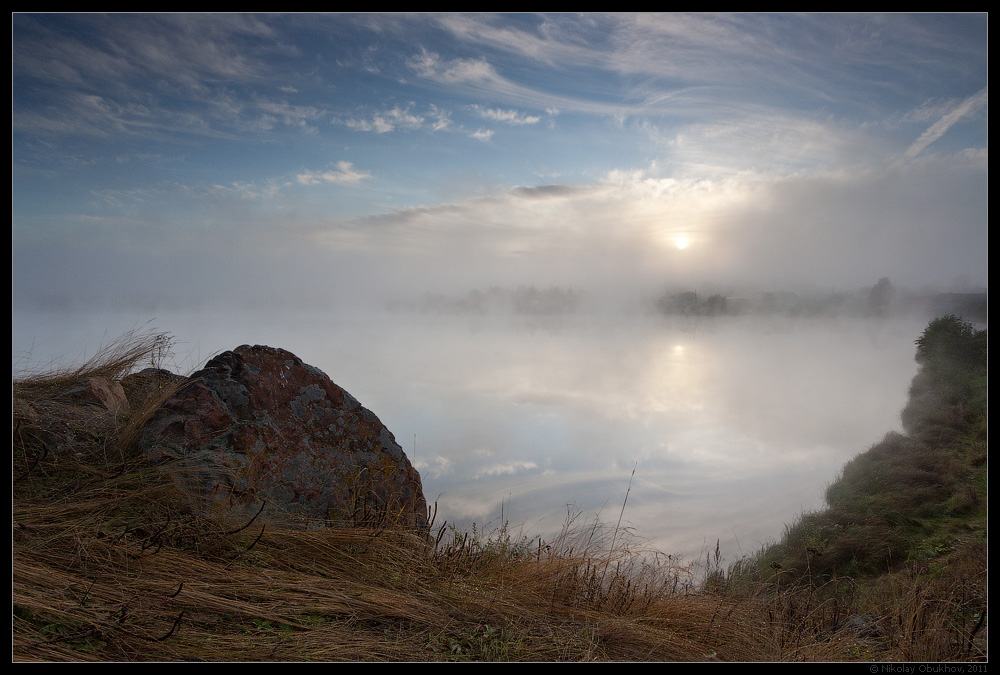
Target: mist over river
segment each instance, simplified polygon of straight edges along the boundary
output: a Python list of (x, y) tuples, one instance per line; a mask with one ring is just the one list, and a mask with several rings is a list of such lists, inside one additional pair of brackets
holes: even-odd
[(248, 343), (285, 348), (323, 371), (381, 418), (419, 470), (428, 502), (438, 501), (437, 523), (446, 520), (460, 527), (499, 525), (501, 516), (524, 534), (547, 537), (559, 531), (569, 511), (615, 523), (628, 490), (623, 522), (662, 552), (700, 560), (717, 539), (728, 562), (780, 535), (801, 511), (822, 507), (824, 490), (845, 462), (896, 428), (915, 371), (914, 342), (926, 325), (925, 318), (672, 317), (638, 313), (543, 316), (421, 314), (416, 312), (160, 311), (155, 318), (125, 312), (19, 311), (13, 326), (13, 369), (80, 362), (129, 329), (166, 331), (174, 337), (173, 353), (163, 366), (186, 373), (202, 366), (213, 354)]

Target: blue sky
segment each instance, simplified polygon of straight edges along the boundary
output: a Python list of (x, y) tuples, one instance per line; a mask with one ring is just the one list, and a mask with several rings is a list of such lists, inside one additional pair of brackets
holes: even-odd
[(886, 275), (899, 286), (987, 284), (987, 15), (469, 14), (113, 15), (13, 14), (13, 150), (12, 263), (15, 301), (74, 302), (344, 301), (402, 293), (528, 283), (644, 289), (714, 283), (738, 287), (859, 289)]

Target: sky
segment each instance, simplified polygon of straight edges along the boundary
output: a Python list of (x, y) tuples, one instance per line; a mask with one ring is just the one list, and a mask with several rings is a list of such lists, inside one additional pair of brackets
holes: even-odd
[(112, 14), (12, 14), (12, 295), (16, 307), (261, 304), (374, 303), (395, 294), (533, 284), (635, 291), (716, 283), (732, 289), (857, 289), (887, 277), (896, 285), (960, 290), (987, 285), (987, 14), (676, 14)]

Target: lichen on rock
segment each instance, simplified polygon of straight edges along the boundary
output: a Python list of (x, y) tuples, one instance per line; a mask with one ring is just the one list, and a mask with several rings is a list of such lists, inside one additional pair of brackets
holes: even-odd
[(319, 524), (397, 525), (424, 530), (427, 526), (427, 510), (420, 477), (393, 436), (375, 415), (318, 369), (287, 351), (270, 347), (245, 345), (214, 357), (152, 415), (139, 442), (148, 459), (157, 463), (170, 462), (177, 484), (204, 508), (231, 513), (239, 517), (252, 516), (263, 508), (262, 515), (292, 525), (315, 526)]

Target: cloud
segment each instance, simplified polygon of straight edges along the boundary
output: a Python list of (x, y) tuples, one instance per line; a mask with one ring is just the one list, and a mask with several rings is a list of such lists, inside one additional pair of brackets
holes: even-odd
[(290, 184), (285, 181), (281, 181), (272, 179), (259, 184), (254, 182), (246, 181), (234, 181), (228, 185), (214, 185), (210, 187), (215, 190), (221, 193), (232, 193), (238, 195), (240, 199), (249, 200), (253, 200), (269, 198), (273, 198), (277, 196), (281, 190)]
[(447, 129), (451, 125), (450, 112), (443, 110), (432, 104), (429, 110), (429, 116), (433, 118), (431, 125), (431, 129), (434, 131), (442, 131)]
[(513, 110), (504, 110), (496, 108), (484, 108), (478, 105), (474, 105), (470, 107), (477, 112), (482, 118), (493, 121), (500, 122), (512, 125), (530, 125), (538, 123), (542, 119), (538, 116), (532, 116)]
[[(731, 283), (736, 288), (784, 289), (805, 286), (844, 288), (869, 285), (884, 275), (901, 285), (948, 283), (958, 268), (985, 280), (988, 260), (982, 242), (986, 213), (973, 195), (984, 188), (981, 158), (945, 157), (903, 170), (880, 165), (865, 169), (786, 174), (747, 171), (710, 178), (661, 176), (655, 170), (615, 169), (593, 184), (520, 187), (451, 203), (401, 209), (357, 220), (316, 227), (317, 244), (363, 257), (369, 254), (397, 262), (400, 276), (409, 272), (423, 279), (428, 289), (473, 287), (498, 283), (558, 284), (640, 290), (667, 284)], [(680, 235), (691, 243), (683, 252), (674, 245)]]
[(595, 54), (595, 42), (584, 37), (591, 37), (597, 25), (605, 26), (618, 20), (611, 16), (586, 15), (578, 16), (562, 15), (557, 20), (544, 16), (528, 17), (523, 29), (494, 16), (474, 14), (452, 14), (435, 17), (439, 25), (464, 42), (513, 54), (550, 66), (557, 66), (567, 63), (594, 63), (599, 61), (603, 54)]
[[(271, 27), (252, 15), (135, 14), (131, 15), (66, 15), (58, 22), (42, 21), (33, 15), (14, 15), (17, 47), (14, 52), (15, 86), (15, 127), (22, 131), (93, 135), (125, 133), (159, 136), (172, 133), (220, 135), (230, 123), (240, 128), (269, 128), (277, 122), (305, 128), (313, 112), (284, 104), (258, 104), (244, 100), (232, 106), (233, 93), (243, 85), (263, 82), (274, 72), (270, 59), (289, 51)], [(107, 111), (103, 116), (77, 115), (82, 100), (96, 97)], [(255, 110), (253, 122), (231, 114), (235, 109), (244, 112)], [(26, 92), (44, 92), (42, 100), (24, 96)]]
[[(493, 71), (480, 73), (480, 80), (489, 77), (495, 100), (600, 114), (667, 116), (697, 120), (729, 109), (729, 118), (736, 120), (746, 104), (782, 109), (792, 106), (806, 116), (810, 110), (837, 109), (856, 119), (872, 119), (894, 109), (906, 89), (925, 87), (928, 82), (955, 80), (980, 70), (985, 80), (985, 22), (952, 15), (804, 15), (633, 13), (573, 15), (526, 15), (516, 22), (495, 14), (445, 15), (433, 19), (463, 43), (487, 54)], [(450, 62), (425, 52), (425, 75), (440, 78)], [(568, 91), (555, 80), (545, 83), (546, 74), (564, 80), (575, 79), (586, 85), (574, 87), (574, 95), (561, 99), (555, 92)], [(967, 72), (955, 73), (957, 63), (968, 64)], [(613, 98), (618, 107), (605, 104)]]
[(413, 112), (410, 106), (404, 108), (399, 106), (373, 113), (370, 117), (356, 118), (350, 118), (342, 122), (349, 128), (356, 131), (374, 132), (381, 134), (392, 132), (398, 130), (405, 130), (409, 131), (427, 129), (434, 132), (447, 129), (451, 123), (450, 114), (434, 105), (430, 105), (425, 116)]
[(413, 465), (422, 475), (437, 478), (451, 474), (454, 471), (452, 459), (441, 455), (436, 455), (428, 460), (422, 455), (413, 459)]
[(553, 108), (585, 111), (604, 115), (616, 107), (605, 103), (553, 94), (538, 88), (521, 84), (498, 73), (494, 67), (484, 59), (442, 59), (438, 54), (424, 50), (406, 60), (408, 67), (419, 76), (445, 86), (448, 90), (491, 100), (506, 100), (537, 108)]
[(587, 190), (587, 188), (577, 186), (565, 185), (541, 185), (530, 187), (518, 187), (511, 190), (512, 194), (522, 197), (531, 198), (543, 199), (555, 197), (567, 197)]
[(486, 142), (490, 141), (494, 132), (492, 130), (480, 129), (468, 135), (472, 138)]
[(538, 463), (531, 461), (524, 461), (513, 460), (505, 462), (491, 465), (485, 467), (473, 475), (472, 479), (475, 480), (485, 477), (494, 477), (504, 475), (511, 475), (537, 469)]
[(355, 170), (351, 162), (341, 161), (337, 163), (337, 170), (317, 171), (305, 171), (296, 175), (295, 180), (302, 185), (316, 185), (324, 183), (348, 185), (356, 184), (363, 180), (372, 177), (370, 172)]
[(299, 106), (282, 103), (263, 101), (257, 104), (258, 108), (265, 113), (266, 119), (271, 120), (279, 120), (284, 125), (298, 128), (309, 133), (316, 133), (318, 128), (308, 123), (319, 120), (326, 112), (313, 106)]
[(485, 59), (465, 59), (459, 58), (448, 61), (442, 60), (439, 55), (424, 49), (420, 54), (412, 56), (408, 61), (409, 67), (416, 72), (419, 76), (449, 84), (479, 84), (502, 81), (493, 68)]
[(962, 119), (988, 104), (988, 87), (985, 87), (978, 92), (962, 101), (928, 128), (903, 154), (902, 161), (912, 160), (928, 146), (943, 136), (951, 127)]

